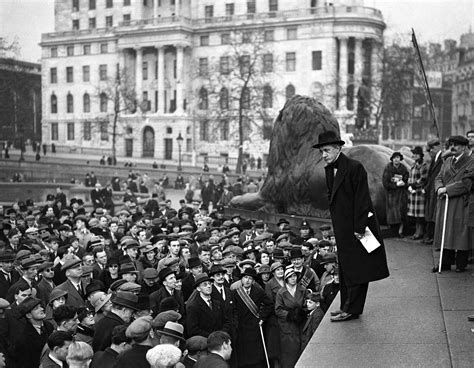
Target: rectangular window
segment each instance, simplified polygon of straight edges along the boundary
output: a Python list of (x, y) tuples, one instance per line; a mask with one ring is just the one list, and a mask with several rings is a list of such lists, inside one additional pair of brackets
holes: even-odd
[(107, 121), (104, 121), (100, 122), (100, 132), (101, 140), (103, 141), (107, 141), (109, 140), (108, 127), (108, 123)]
[(89, 82), (90, 80), (90, 66), (83, 66), (82, 69), (83, 81), (85, 82)]
[(73, 67), (66, 67), (66, 79), (67, 83), (73, 83)]
[(112, 8), (113, 6), (113, 0), (106, 0), (106, 8)]
[(148, 99), (148, 92), (146, 91), (145, 90), (142, 94), (142, 98), (144, 110), (146, 111), (150, 111), (151, 109), (151, 100)]
[(103, 64), (99, 65), (99, 77), (100, 81), (106, 81), (107, 79), (107, 65)]
[(208, 58), (200, 58), (199, 61), (199, 75), (202, 76), (207, 76), (208, 72)]
[(313, 51), (312, 54), (312, 70), (321, 70), (322, 68), (322, 51)]
[(256, 12), (256, 1), (254, 0), (248, 0), (247, 3), (247, 14), (249, 15), (248, 18), (253, 18), (253, 14), (257, 13)]
[(91, 139), (91, 122), (87, 121), (85, 121), (83, 127), (83, 139), (86, 141), (90, 141)]
[(106, 113), (108, 110), (108, 98), (106, 93), (101, 93), (99, 97), (100, 101), (100, 112)]
[(287, 52), (286, 55), (286, 71), (295, 71), (296, 69), (296, 53), (294, 52)]
[(105, 21), (106, 21), (105, 24), (106, 22), (106, 27), (109, 28), (113, 27), (113, 16), (106, 16)]
[(269, 0), (269, 10), (270, 12), (274, 12), (278, 11), (278, 0)]
[(269, 53), (263, 55), (263, 71), (267, 73), (273, 72), (273, 54)]
[(57, 83), (57, 69), (55, 66), (54, 68), (50, 68), (50, 83), (53, 84)]
[(220, 73), (223, 74), (228, 74), (230, 73), (229, 58), (228, 56), (224, 56), (220, 57)]
[(228, 33), (225, 33), (221, 34), (221, 43), (222, 45), (226, 45), (230, 44), (230, 34)]
[(200, 46), (209, 46), (209, 36), (207, 35), (203, 35), (205, 36), (200, 36)]
[(87, 45), (83, 45), (83, 54), (86, 55), (90, 55), (91, 51), (91, 45), (89, 44), (85, 44)]
[(148, 78), (148, 62), (146, 61), (145, 60), (142, 64), (142, 74), (143, 80), (147, 80)]
[(124, 0), (124, 1), (123, 5), (126, 6), (130, 6), (131, 2), (130, 0)]
[(129, 14), (124, 14), (123, 17), (123, 24), (126, 25), (130, 25), (131, 17), (131, 15)]
[(72, 0), (72, 8), (73, 12), (77, 12), (79, 9), (79, 0)]
[(225, 11), (226, 19), (229, 20), (231, 19), (234, 14), (234, 3), (229, 3), (225, 4)]
[(212, 21), (211, 18), (213, 18), (214, 13), (213, 11), (214, 9), (212, 5), (208, 5), (210, 6), (205, 6), (205, 16), (206, 22), (210, 22)]
[(52, 47), (51, 50), (51, 57), (57, 57), (58, 55), (57, 50), (58, 52), (57, 47)]
[(239, 62), (240, 70), (241, 75), (244, 75), (248, 73), (249, 72), (250, 64), (250, 56), (248, 55), (244, 55), (239, 58)]
[(74, 136), (74, 123), (67, 123), (67, 140), (69, 140), (70, 141), (75, 139)]
[(51, 140), (56, 141), (58, 140), (58, 123), (51, 123)]
[(222, 120), (220, 124), (220, 139), (221, 141), (225, 141), (229, 140), (229, 121), (227, 120)]
[(89, 29), (95, 29), (96, 27), (96, 18), (89, 18)]
[(74, 56), (74, 46), (68, 46), (67, 49), (67, 56)]
[(288, 28), (287, 31), (287, 40), (296, 40), (297, 38), (297, 28)]
[(72, 29), (75, 30), (79, 30), (79, 21), (78, 19), (74, 19), (72, 22)]
[(264, 35), (264, 40), (267, 41), (274, 41), (274, 30), (265, 30)]
[(96, 8), (96, 0), (89, 0), (89, 10), (95, 10)]
[(200, 140), (203, 141), (209, 141), (209, 121), (207, 120), (201, 120), (200, 123)]
[(100, 53), (103, 54), (107, 53), (108, 51), (108, 44), (106, 43), (101, 43), (100, 46)]

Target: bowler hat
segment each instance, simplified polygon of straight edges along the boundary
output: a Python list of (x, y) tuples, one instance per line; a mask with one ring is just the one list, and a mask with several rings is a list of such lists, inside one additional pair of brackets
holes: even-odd
[(113, 294), (111, 300), (113, 304), (116, 304), (134, 310), (138, 310), (137, 306), (138, 300), (138, 296), (131, 292), (125, 291), (118, 291), (117, 293)]
[(292, 248), (290, 252), (290, 259), (299, 258), (304, 258), (302, 252), (300, 248)]
[(320, 148), (326, 145), (331, 145), (335, 144), (341, 146), (345, 144), (345, 142), (341, 140), (339, 136), (336, 132), (332, 131), (326, 131), (321, 133), (320, 133), (318, 137), (318, 143), (312, 146), (314, 148)]
[(170, 336), (182, 341), (185, 341), (184, 336), (184, 327), (180, 324), (175, 322), (169, 321), (168, 321), (160, 332), (163, 335)]
[(189, 269), (191, 269), (195, 267), (201, 266), (201, 260), (197, 257), (192, 257), (188, 259), (188, 263)]
[(289, 224), (288, 220), (287, 220), (283, 218), (279, 219), (279, 220), (276, 225), (279, 226), (282, 224)]
[(205, 273), (200, 273), (202, 274), (198, 274), (193, 285), (194, 288), (198, 287), (200, 284), (207, 281), (212, 282), (213, 280)]
[(404, 158), (402, 153), (397, 151), (395, 153), (394, 151), (390, 158), (390, 159), (392, 162), (394, 158), (398, 156), (401, 159), (399, 160), (403, 160), (403, 158)]
[(275, 250), (274, 248), (273, 254), (273, 258), (276, 259), (281, 259), (285, 258), (284, 254), (282, 249), (276, 248)]
[(257, 273), (255, 269), (251, 267), (247, 268), (241, 273), (241, 278), (245, 276), (249, 276), (255, 279), (256, 279)]
[(13, 262), (15, 258), (15, 254), (11, 250), (7, 249), (0, 251), (0, 262)]
[(162, 283), (166, 278), (168, 276), (171, 274), (175, 274), (175, 271), (168, 267), (164, 267), (159, 273), (158, 278), (159, 276), (159, 281)]
[(469, 141), (466, 137), (458, 135), (453, 135), (455, 136), (450, 136), (448, 139), (448, 144), (452, 144), (456, 145), (467, 146), (469, 145)]

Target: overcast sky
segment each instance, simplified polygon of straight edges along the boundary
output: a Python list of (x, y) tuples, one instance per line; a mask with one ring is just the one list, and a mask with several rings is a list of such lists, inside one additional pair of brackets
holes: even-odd
[[(460, 35), (468, 32), (474, 21), (474, 0), (440, 0), (436, 1), (424, 0), (365, 0), (365, 6), (374, 7), (382, 10), (387, 26), (386, 34), (389, 38), (395, 35), (407, 36), (413, 26), (417, 34), (420, 44), (429, 41), (441, 42), (448, 37), (458, 40)], [(18, 37), (21, 49), (21, 59), (29, 61), (38, 61), (41, 55), (39, 44), (42, 33), (54, 32), (54, 0), (0, 0), (0, 36), (9, 38)], [(297, 2), (304, 0), (293, 0)]]

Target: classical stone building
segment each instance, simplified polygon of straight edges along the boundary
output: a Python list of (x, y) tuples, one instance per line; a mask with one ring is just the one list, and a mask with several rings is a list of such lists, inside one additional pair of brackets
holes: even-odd
[[(59, 150), (81, 149), (85, 152), (111, 154), (114, 105), (106, 91), (114, 77), (133, 90), (137, 104), (120, 102), (116, 140), (117, 156), (153, 157), (159, 160), (177, 160), (179, 150), (177, 138), (182, 137), (183, 160), (200, 163), (206, 157), (210, 162), (221, 163), (226, 159), (235, 163), (239, 138), (237, 121), (212, 122), (208, 104), (202, 104), (207, 81), (198, 72), (230, 53), (230, 40), (240, 36), (243, 44), (248, 33), (263, 32), (266, 52), (261, 58), (267, 69), (264, 76), (271, 87), (262, 92), (267, 115), (275, 117), (287, 98), (296, 93), (317, 97), (336, 113), (344, 131), (351, 132), (357, 119), (370, 123), (370, 108), (357, 98), (360, 85), (372, 86), (380, 73), (379, 61), (385, 24), (380, 10), (363, 6), (363, 0), (337, 0), (330, 2), (314, 0), (73, 0), (57, 0), (55, 7), (55, 32), (42, 36), (43, 128), (44, 140), (55, 143)], [(243, 143), (244, 154), (249, 158), (263, 158), (268, 150), (270, 123), (262, 120), (254, 125)]]
[(0, 58), (0, 143), (8, 142), (17, 148), (23, 147), (30, 142), (41, 142), (41, 68), (40, 64), (32, 63), (9, 58)]

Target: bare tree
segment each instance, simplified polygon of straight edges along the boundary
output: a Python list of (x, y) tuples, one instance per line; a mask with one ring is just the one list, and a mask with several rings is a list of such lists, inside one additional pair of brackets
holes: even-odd
[(20, 51), (20, 45), (19, 47), (18, 37), (16, 37), (12, 40), (9, 40), (5, 38), (1, 37), (0, 38), (0, 57), (9, 57), (14, 58), (18, 56)]
[[(118, 121), (121, 114), (126, 112), (135, 113), (138, 108), (141, 112), (143, 107), (138, 105), (137, 100), (136, 91), (134, 87), (134, 79), (128, 74), (126, 69), (118, 70), (115, 74), (115, 76), (109, 78), (105, 81), (100, 82), (100, 84), (97, 88), (97, 94), (100, 104), (108, 105), (108, 101), (112, 103), (112, 130), (111, 134), (112, 138), (112, 156), (113, 162), (116, 162), (116, 147), (118, 132)], [(103, 117), (98, 119), (99, 124), (104, 121)], [(101, 110), (109, 111), (108, 109), (101, 106)]]
[[(243, 160), (243, 149), (244, 141), (248, 140), (251, 132), (263, 127), (262, 121), (273, 118), (272, 106), (276, 93), (271, 82), (275, 75), (277, 63), (269, 46), (264, 41), (264, 31), (260, 30), (246, 31), (235, 31), (231, 33), (226, 51), (218, 57), (200, 59), (197, 67), (199, 79), (203, 82), (197, 93), (197, 117), (204, 117), (210, 121), (213, 127), (217, 127), (222, 120), (227, 121), (238, 137), (238, 157), (236, 169), (237, 174), (241, 172)], [(210, 131), (216, 136), (219, 130), (211, 127)]]

